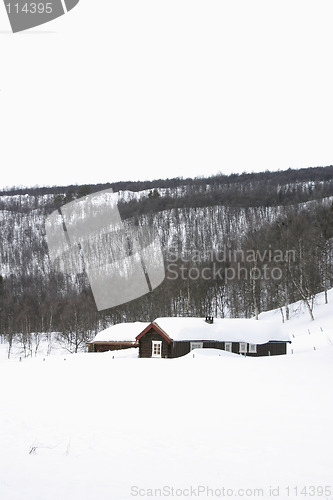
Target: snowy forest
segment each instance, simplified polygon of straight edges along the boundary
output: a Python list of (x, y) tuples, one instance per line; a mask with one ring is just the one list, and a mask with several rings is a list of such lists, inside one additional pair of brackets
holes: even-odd
[[(284, 171), (222, 175), (189, 179), (177, 178), (143, 182), (125, 182), (79, 186), (38, 187), (32, 188), (13, 187), (0, 191), (0, 335), (11, 343), (19, 338), (23, 345), (34, 334), (36, 346), (40, 334), (56, 333), (75, 352), (85, 348), (87, 342), (100, 330), (115, 323), (131, 321), (147, 321), (164, 316), (256, 317), (260, 312), (280, 307), (282, 321), (288, 321), (288, 304), (302, 299), (312, 319), (314, 295), (333, 287), (332, 262), (333, 220), (333, 166)], [(161, 285), (150, 293), (124, 305), (98, 312), (85, 274), (63, 274), (52, 267), (45, 237), (45, 219), (52, 212), (68, 202), (106, 188), (112, 188), (118, 198), (118, 206), (123, 222), (129, 227), (154, 228), (159, 234), (165, 262), (166, 277)]]

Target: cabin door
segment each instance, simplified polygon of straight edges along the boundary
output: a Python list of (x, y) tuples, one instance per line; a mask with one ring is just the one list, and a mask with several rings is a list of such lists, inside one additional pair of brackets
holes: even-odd
[(162, 354), (162, 341), (152, 341), (152, 357), (159, 358), (161, 358)]

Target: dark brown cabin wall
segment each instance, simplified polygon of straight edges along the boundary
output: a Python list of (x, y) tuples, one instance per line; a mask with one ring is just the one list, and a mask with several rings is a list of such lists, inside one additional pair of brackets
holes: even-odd
[(223, 342), (215, 341), (213, 342), (204, 342), (203, 344), (204, 348), (212, 348), (224, 350), (225, 348), (225, 343)]
[(97, 342), (99, 343), (95, 343), (89, 344), (88, 348), (89, 352), (104, 352), (116, 350), (121, 350), (130, 348), (134, 347), (138, 347), (138, 344), (129, 342), (120, 343), (109, 343)]
[[(185, 355), (189, 353), (191, 349), (191, 341), (174, 341), (171, 350), (171, 357), (174, 358), (179, 357)], [(224, 349), (224, 342), (212, 341), (202, 341), (203, 343), (203, 348), (207, 348)]]
[(152, 358), (152, 341), (162, 341), (162, 358), (170, 357), (170, 344), (160, 335), (153, 329), (150, 329), (139, 341), (139, 354), (140, 358)]
[[(188, 354), (190, 351), (190, 341), (174, 341), (172, 346), (171, 353), (173, 358), (179, 357)], [(213, 348), (218, 349), (225, 350), (225, 342), (213, 341), (203, 341), (203, 348)], [(232, 342), (232, 353), (239, 354), (239, 342)]]
[(285, 342), (269, 342), (269, 343), (261, 345), (262, 346), (257, 346), (257, 349), (258, 353), (263, 353), (260, 355), (283, 355), (287, 353), (287, 343)]
[[(247, 352), (246, 354), (247, 356), (256, 357), (280, 355), (286, 354), (287, 352), (287, 346), (286, 342), (267, 342), (269, 343), (258, 345), (257, 346), (257, 352), (255, 353), (251, 353)], [(238, 345), (238, 354), (239, 352), (239, 343)]]
[[(273, 355), (281, 355), (286, 354), (287, 350), (286, 343), (284, 342), (271, 342), (261, 345), (257, 345), (257, 353), (246, 353), (247, 356), (255, 357)], [(173, 341), (171, 349), (171, 357), (174, 358), (186, 355), (190, 352), (190, 341)], [(203, 341), (203, 348), (212, 348), (225, 350), (225, 342)], [(240, 354), (240, 342), (232, 342), (232, 353)]]
[(237, 354), (239, 354), (239, 342), (232, 342), (232, 351), (230, 352)]
[(171, 357), (174, 358), (180, 357), (185, 355), (190, 352), (190, 342), (184, 341), (175, 341), (172, 343), (171, 350)]

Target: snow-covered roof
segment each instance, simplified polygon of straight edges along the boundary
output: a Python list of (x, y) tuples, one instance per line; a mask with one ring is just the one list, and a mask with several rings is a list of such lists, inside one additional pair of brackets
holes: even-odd
[(136, 342), (136, 336), (147, 327), (151, 323), (147, 322), (134, 322), (132, 323), (124, 323), (116, 324), (98, 333), (94, 338), (93, 342), (116, 342), (123, 341)]
[[(212, 324), (206, 322), (204, 318), (182, 317), (165, 317), (158, 318), (153, 322), (171, 339), (177, 341), (200, 341), (207, 340), (216, 341), (245, 342), (253, 344), (262, 344), (272, 341), (282, 341), (289, 342), (290, 338), (287, 332), (281, 329), (276, 321), (267, 320), (243, 319), (215, 318)], [(122, 323), (114, 325), (98, 333), (92, 342), (135, 342), (137, 336), (147, 328), (151, 323), (147, 322), (134, 322), (132, 323)]]
[(283, 331), (279, 326), (276, 321), (248, 319), (243, 319), (215, 318), (212, 324), (206, 322), (204, 318), (180, 317), (166, 317), (162, 318), (158, 318), (153, 322), (172, 339), (176, 341), (200, 341), (209, 340), (216, 341), (245, 342), (253, 344), (264, 344), (270, 341), (282, 341), (289, 342), (290, 338), (287, 332)]

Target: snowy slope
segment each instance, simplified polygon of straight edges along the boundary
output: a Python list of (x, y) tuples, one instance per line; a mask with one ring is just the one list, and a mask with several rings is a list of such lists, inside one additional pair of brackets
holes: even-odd
[[(333, 378), (332, 313), (333, 290), (328, 305), (323, 304), (319, 295), (314, 312), (316, 320), (311, 322), (299, 303), (293, 306), (291, 320), (282, 325), (293, 336), (293, 355), (259, 358), (219, 355), (219, 350), (209, 350), (172, 360), (160, 359), (117, 358), (114, 352), (58, 356), (0, 363), (1, 390), (0, 409), (0, 497), (5, 500), (77, 500), (118, 500), (136, 498), (196, 498), (251, 497), (288, 499), (293, 498), (333, 499), (332, 456), (332, 382)], [(281, 322), (280, 311), (272, 311), (262, 316)]]
[[(333, 345), (333, 313), (332, 309), (333, 297), (333, 289), (328, 292), (328, 304), (325, 304), (324, 293), (316, 295), (314, 314), (315, 320), (311, 321), (305, 306), (301, 301), (289, 306), (290, 312), (290, 320), (285, 322), (280, 326), (281, 330), (286, 332), (290, 337), (292, 343), (288, 348), (290, 353), (296, 354), (304, 352), (308, 352), (314, 350), (319, 350), (325, 347)], [(281, 321), (282, 317), (280, 311), (276, 310), (260, 314), (260, 319), (267, 319)]]

